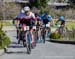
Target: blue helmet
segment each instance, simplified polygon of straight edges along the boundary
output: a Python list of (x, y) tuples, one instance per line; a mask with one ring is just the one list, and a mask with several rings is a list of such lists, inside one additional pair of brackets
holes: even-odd
[(60, 20), (65, 20), (65, 17), (64, 16), (60, 16), (59, 19)]
[(48, 15), (47, 18), (50, 22), (52, 20), (52, 16), (50, 15)]

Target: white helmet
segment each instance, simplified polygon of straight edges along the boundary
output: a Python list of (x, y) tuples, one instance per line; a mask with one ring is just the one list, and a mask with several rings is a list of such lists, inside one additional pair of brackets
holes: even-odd
[(25, 8), (24, 6), (24, 11), (30, 11), (30, 9), (27, 5)]

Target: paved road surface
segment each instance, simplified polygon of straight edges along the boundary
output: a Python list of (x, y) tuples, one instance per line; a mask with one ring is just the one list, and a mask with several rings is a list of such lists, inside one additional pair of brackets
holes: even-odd
[(16, 32), (14, 31), (8, 31), (7, 34), (11, 39), (12, 43), (8, 46), (8, 50), (7, 53), (3, 54), (5, 55), (0, 56), (0, 59), (75, 59), (75, 46), (73, 45), (65, 44), (61, 44), (49, 42), (47, 40), (46, 44), (41, 43), (36, 45), (38, 46), (34, 49), (32, 49), (32, 52), (29, 56), (26, 52), (26, 47), (25, 49), (22, 45), (22, 43), (18, 45), (17, 42), (16, 36)]

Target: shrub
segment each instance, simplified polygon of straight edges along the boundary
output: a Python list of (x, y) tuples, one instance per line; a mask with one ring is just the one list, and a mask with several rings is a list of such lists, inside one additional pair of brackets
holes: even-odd
[(60, 39), (62, 37), (59, 33), (53, 32), (52, 34), (51, 32), (50, 38), (53, 39)]
[(4, 48), (10, 44), (10, 39), (9, 38), (5, 33), (5, 32), (0, 29), (0, 49)]

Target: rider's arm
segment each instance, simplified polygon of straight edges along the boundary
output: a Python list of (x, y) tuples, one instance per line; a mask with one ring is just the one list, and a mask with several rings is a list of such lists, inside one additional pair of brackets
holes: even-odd
[(36, 23), (37, 23), (37, 19), (34, 14), (35, 13), (32, 13), (32, 17), (35, 22)]
[(37, 21), (37, 19), (33, 13), (32, 12), (32, 17), (34, 21)]
[(57, 23), (61, 20), (57, 20), (55, 24), (57, 25)]

